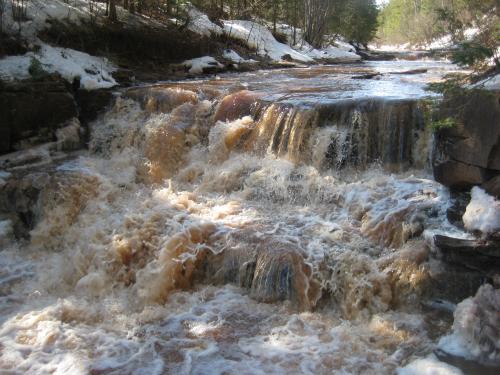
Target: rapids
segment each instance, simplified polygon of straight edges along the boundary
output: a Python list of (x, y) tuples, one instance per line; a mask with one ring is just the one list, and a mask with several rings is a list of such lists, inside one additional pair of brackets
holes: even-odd
[[(118, 92), (114, 105), (91, 126), (89, 151), (44, 169), (12, 169), (0, 175), (2, 188), (14, 177), (40, 188), (40, 194), (31, 208), (29, 238), (13, 239), (14, 223), (10, 218), (1, 222), (0, 293), (0, 372), (11, 374), (332, 374), (389, 374), (415, 360), (427, 357), (451, 327), (451, 316), (422, 308), (422, 302), (431, 295), (432, 275), (439, 273), (439, 262), (428, 258), (433, 249), (428, 239), (435, 232), (458, 231), (446, 221), (447, 190), (431, 179), (428, 164), (430, 137), (419, 100), (428, 95), (423, 86), (455, 68), (440, 61), (374, 63), (228, 74), (216, 78), (137, 87)], [(352, 78), (375, 70), (385, 74), (372, 81)], [(415, 75), (389, 74), (418, 67), (429, 71)], [(460, 373), (443, 365), (441, 373)]]

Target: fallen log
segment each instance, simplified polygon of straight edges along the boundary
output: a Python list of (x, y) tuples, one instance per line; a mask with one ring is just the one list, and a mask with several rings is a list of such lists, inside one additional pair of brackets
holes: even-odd
[(407, 75), (422, 74), (427, 73), (428, 69), (423, 68), (421, 69), (417, 69), (404, 71), (398, 72), (391, 72), (388, 74), (403, 75)]
[(382, 76), (382, 74), (377, 72), (378, 73), (370, 73), (362, 75), (354, 76), (352, 76), (352, 79), (371, 79)]

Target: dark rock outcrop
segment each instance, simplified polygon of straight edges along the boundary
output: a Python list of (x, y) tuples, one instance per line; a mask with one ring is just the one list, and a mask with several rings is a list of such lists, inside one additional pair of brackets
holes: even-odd
[(55, 139), (55, 131), (66, 122), (78, 114), (77, 106), (68, 86), (61, 77), (55, 75), (39, 80), (28, 80), (11, 83), (0, 83), (0, 138), (0, 154), (23, 148), (22, 141), (28, 140), (28, 144), (48, 142)]
[(500, 270), (500, 241), (491, 239), (489, 240), (469, 240), (450, 237), (439, 235), (434, 235), (434, 242), (441, 252), (444, 261), (450, 263), (462, 266), (466, 268), (487, 273)]
[(500, 199), (500, 175), (497, 176), (483, 183), (481, 187), (489, 194), (497, 198), (498, 199)]
[(82, 125), (86, 125), (90, 122), (96, 119), (103, 110), (110, 105), (113, 100), (113, 89), (106, 89), (87, 91), (89, 90), (80, 89), (76, 91), (74, 96), (78, 106), (79, 115), (79, 119)]
[(475, 91), (469, 94), (446, 100), (442, 107), (441, 118), (454, 117), (458, 114), (459, 120), (454, 127), (442, 129), (436, 132), (436, 141), (432, 160), (435, 179), (448, 187), (455, 189), (467, 189), (475, 185), (480, 185), (500, 174), (500, 95), (493, 92)]
[(107, 89), (88, 91), (72, 87), (61, 77), (55, 74), (38, 79), (30, 79), (12, 82), (0, 82), (0, 155), (14, 151), (25, 149), (40, 144), (54, 141), (58, 138), (57, 131), (68, 124), (73, 118), (78, 118), (84, 129), (88, 123), (94, 120), (113, 100), (113, 89)]

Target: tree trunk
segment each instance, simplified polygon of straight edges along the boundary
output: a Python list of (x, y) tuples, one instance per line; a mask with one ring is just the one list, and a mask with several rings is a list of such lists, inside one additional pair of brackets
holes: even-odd
[(117, 21), (116, 1), (117, 0), (109, 0), (109, 19), (113, 22)]
[(322, 46), (323, 38), (326, 28), (326, 22), (331, 10), (331, 0), (304, 0), (304, 39), (313, 46), (318, 48)]

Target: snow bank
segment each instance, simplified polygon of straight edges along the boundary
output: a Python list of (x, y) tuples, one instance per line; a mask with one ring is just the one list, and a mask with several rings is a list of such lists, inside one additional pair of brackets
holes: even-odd
[[(451, 34), (448, 34), (436, 39), (422, 47), (427, 50), (442, 49), (446, 49), (455, 47), (455, 42), (454, 44), (453, 38)], [(463, 31), (464, 40), (468, 41), (473, 40), (477, 36), (479, 32), (479, 28), (468, 28)]]
[(332, 46), (331, 45), (321, 50), (315, 49), (305, 43), (301, 52), (312, 58), (316, 60), (323, 60), (329, 62), (353, 62), (361, 60), (360, 56), (354, 53)]
[(471, 200), (463, 216), (463, 221), (467, 230), (472, 231), (479, 231), (486, 234), (490, 234), (500, 230), (500, 201), (489, 195), (482, 189), (478, 187), (474, 187), (471, 191)]
[(302, 29), (298, 28), (293, 28), (292, 26), (285, 24), (277, 24), (277, 30), (286, 36), (289, 45), (293, 46), (294, 49), (314, 59), (321, 60), (330, 60), (334, 62), (341, 61), (349, 62), (361, 59), (362, 58), (355, 53), (355, 48), (350, 44), (346, 42), (337, 36), (327, 35), (325, 37), (330, 43), (325, 49), (315, 49), (304, 40)]
[(92, 56), (85, 53), (70, 49), (55, 47), (43, 44), (38, 52), (30, 52), (21, 56), (10, 56), (0, 60), (0, 78), (9, 80), (20, 79), (25, 79), (30, 77), (29, 69), (32, 59), (36, 59), (41, 63), (44, 70), (50, 73), (58, 73), (69, 82), (73, 82), (74, 78), (80, 78), (80, 84), (82, 88), (89, 90), (101, 88), (108, 88), (117, 85), (111, 74), (116, 68), (104, 58)]
[(223, 58), (228, 60), (232, 62), (232, 63), (239, 64), (243, 63), (252, 64), (258, 62), (252, 59), (248, 59), (248, 60), (241, 57), (238, 53), (233, 50), (229, 49), (225, 49), (223, 53)]
[(72, 0), (67, 3), (62, 0), (32, 0), (26, 3), (26, 12), (28, 20), (20, 24), (12, 19), (12, 6), (6, 6), (3, 21), (3, 30), (9, 34), (20, 34), (24, 37), (30, 40), (36, 39), (36, 34), (48, 26), (47, 21), (51, 19), (66, 20), (79, 24), (82, 19), (89, 19), (90, 13), (88, 6), (88, 1), (84, 0)]
[(453, 42), (452, 37), (451, 35), (446, 35), (444, 36), (434, 40), (430, 43), (424, 46), (425, 49), (431, 49), (429, 50), (438, 49), (442, 49), (449, 48), (453, 46)]
[(188, 11), (189, 22), (188, 25), (188, 29), (200, 35), (207, 36), (209, 37), (213, 34), (218, 35), (222, 34), (223, 31), (221, 27), (211, 22), (207, 15), (201, 12), (192, 6)]
[(412, 51), (414, 50), (411, 44), (410, 43), (398, 44), (378, 44), (374, 43), (376, 44), (369, 44), (368, 46), (370, 50), (378, 51), (383, 52), (403, 52)]
[[(87, 0), (31, 0), (25, 2), (26, 8), (27, 20), (20, 24), (12, 18), (12, 8), (9, 3), (6, 7), (3, 19), (3, 29), (7, 34), (20, 35), (26, 39), (33, 42), (37, 42), (37, 36), (38, 32), (48, 27), (50, 20), (58, 20), (62, 22), (69, 22), (73, 24), (79, 24), (83, 21), (103, 21), (98, 17), (105, 17), (106, 2), (92, 2), (92, 7), (90, 7), (91, 2)], [(132, 14), (120, 6), (117, 6), (118, 19), (125, 22), (127, 26), (136, 25), (153, 25), (160, 28), (164, 27), (163, 23), (142, 15)]]
[(182, 63), (186, 68), (189, 68), (189, 73), (196, 74), (200, 74), (204, 72), (204, 69), (214, 68), (219, 69), (223, 68), (223, 65), (221, 64), (211, 56), (206, 56), (198, 58), (187, 60)]
[(274, 61), (282, 61), (284, 56), (288, 55), (294, 60), (305, 63), (312, 62), (312, 58), (291, 48), (290, 46), (278, 42), (266, 27), (255, 22), (239, 20), (229, 20), (227, 21), (223, 21), (225, 33), (230, 36), (243, 41), (251, 48), (255, 48), (259, 55), (268, 57)]
[(397, 370), (397, 375), (463, 375), (463, 373), (457, 368), (440, 361), (433, 356), (431, 356), (422, 359), (418, 359), (410, 363), (406, 366)]
[(334, 42), (334, 47), (336, 47), (342, 50), (349, 52), (355, 52), (355, 48), (350, 44), (341, 40), (337, 39)]

